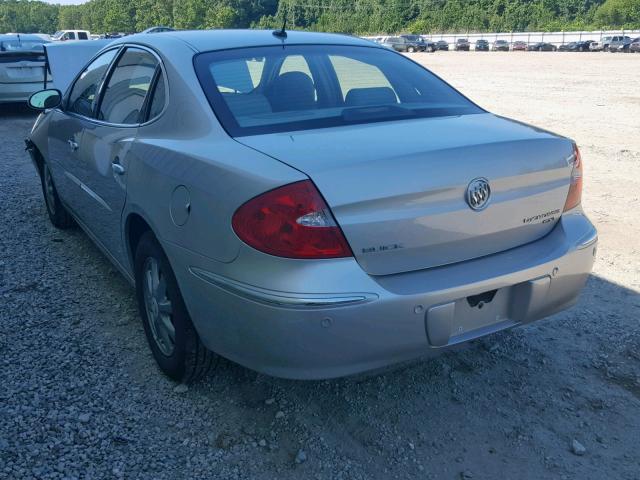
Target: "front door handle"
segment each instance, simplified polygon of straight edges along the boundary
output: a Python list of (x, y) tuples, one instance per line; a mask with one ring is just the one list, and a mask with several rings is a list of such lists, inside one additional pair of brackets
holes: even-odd
[(69, 139), (67, 142), (71, 150), (74, 151), (78, 150), (78, 143), (73, 139)]
[(125, 167), (120, 164), (120, 162), (119, 157), (115, 157), (112, 163), (112, 169), (115, 174), (119, 175), (123, 175), (126, 171)]

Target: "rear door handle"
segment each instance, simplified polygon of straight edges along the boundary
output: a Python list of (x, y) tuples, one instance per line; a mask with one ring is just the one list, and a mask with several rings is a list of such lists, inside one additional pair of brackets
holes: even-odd
[(69, 139), (67, 142), (71, 150), (74, 151), (78, 150), (78, 143), (73, 139)]
[(119, 157), (115, 157), (112, 163), (112, 169), (115, 174), (122, 175), (124, 174), (126, 170), (125, 167), (120, 164), (120, 160)]

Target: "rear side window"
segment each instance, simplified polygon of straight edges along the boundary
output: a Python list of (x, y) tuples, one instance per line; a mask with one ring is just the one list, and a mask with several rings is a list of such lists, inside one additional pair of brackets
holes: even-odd
[(96, 96), (106, 74), (110, 64), (116, 54), (117, 49), (113, 49), (102, 54), (87, 66), (77, 79), (70, 93), (67, 105), (67, 110), (77, 114), (89, 117), (93, 116), (93, 113), (96, 100)]
[(155, 87), (151, 101), (148, 118), (152, 119), (160, 115), (165, 105), (166, 99), (166, 92), (164, 78), (161, 70), (158, 70), (158, 77), (156, 81)]
[[(233, 136), (239, 136), (322, 128), (363, 123), (405, 120), (415, 118), (482, 113), (483, 111), (433, 74), (408, 59), (389, 50), (376, 47), (358, 47), (335, 45), (294, 45), (283, 47), (261, 47), (201, 53), (195, 59), (196, 72), (207, 97), (224, 128)], [(259, 60), (259, 75), (251, 73), (249, 64)]]
[(143, 106), (158, 64), (156, 58), (150, 53), (144, 50), (133, 48), (128, 49), (121, 55), (109, 79), (99, 108), (98, 119), (109, 123), (120, 124), (135, 124), (140, 123)]
[(78, 39), (81, 40), (87, 40), (88, 38), (88, 37), (86, 32), (78, 32)]

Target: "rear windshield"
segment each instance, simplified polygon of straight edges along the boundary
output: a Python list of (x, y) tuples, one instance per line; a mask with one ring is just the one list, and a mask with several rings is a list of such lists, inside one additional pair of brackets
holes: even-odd
[(23, 51), (35, 51), (44, 52), (43, 44), (46, 42), (42, 41), (31, 40), (27, 41), (12, 40), (10, 41), (6, 41), (0, 42), (0, 51), (4, 52)]
[(224, 128), (233, 136), (241, 136), (332, 127), (346, 125), (430, 117), (474, 114), (484, 112), (433, 74), (397, 53), (382, 48), (332, 45), (294, 45), (283, 47), (260, 47), (203, 53), (195, 57), (196, 72), (207, 97)]

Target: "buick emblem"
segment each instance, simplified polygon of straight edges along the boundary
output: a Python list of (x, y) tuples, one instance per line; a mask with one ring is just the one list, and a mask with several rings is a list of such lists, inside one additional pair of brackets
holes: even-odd
[(491, 189), (488, 180), (485, 178), (476, 178), (469, 183), (466, 193), (466, 200), (469, 206), (474, 210), (483, 210), (488, 204), (491, 193)]

